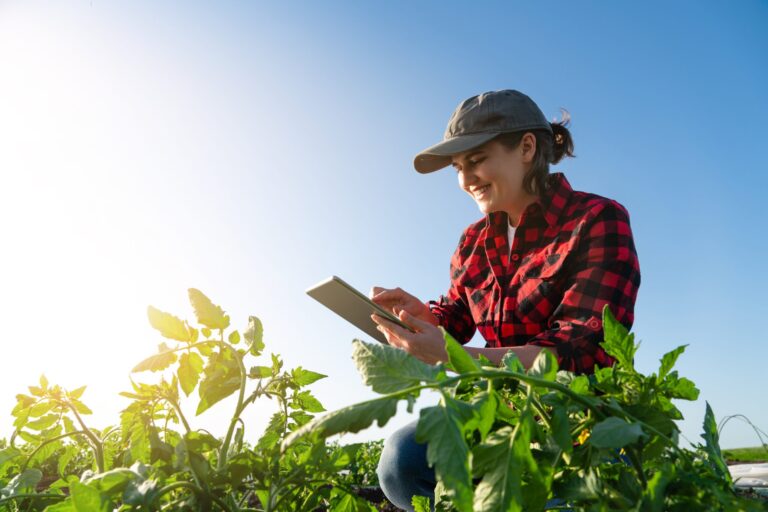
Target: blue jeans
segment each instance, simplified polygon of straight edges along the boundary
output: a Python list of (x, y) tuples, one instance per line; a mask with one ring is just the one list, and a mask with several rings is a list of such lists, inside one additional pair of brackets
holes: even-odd
[[(426, 445), (417, 443), (414, 438), (418, 421), (414, 421), (396, 431), (385, 441), (377, 470), (380, 485), (382, 490), (389, 501), (399, 508), (409, 512), (413, 512), (411, 501), (414, 495), (429, 497), (432, 507), (434, 511), (434, 492), (436, 481), (434, 470), (428, 467), (426, 452)], [(547, 506), (565, 505), (564, 500), (555, 498), (548, 502)]]
[(434, 470), (428, 467), (425, 444), (420, 444), (415, 441), (415, 434), (418, 421), (414, 421), (396, 431), (385, 441), (377, 470), (380, 486), (388, 500), (397, 507), (410, 512), (414, 510), (411, 504), (412, 497), (416, 495), (429, 497), (431, 505), (434, 509), (434, 491), (436, 480)]

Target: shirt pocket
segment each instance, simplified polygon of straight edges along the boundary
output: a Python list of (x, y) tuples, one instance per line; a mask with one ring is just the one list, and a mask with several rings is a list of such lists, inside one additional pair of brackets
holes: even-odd
[(542, 324), (546, 323), (562, 300), (563, 292), (562, 288), (566, 273), (564, 267), (567, 253), (556, 253), (533, 255), (519, 271), (519, 284), (516, 295), (518, 317), (525, 323), (535, 323)]

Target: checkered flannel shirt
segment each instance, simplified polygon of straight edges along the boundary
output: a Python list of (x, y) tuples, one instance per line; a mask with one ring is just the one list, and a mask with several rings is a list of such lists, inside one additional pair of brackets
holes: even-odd
[(617, 319), (629, 329), (634, 321), (633, 309), (640, 283), (640, 270), (627, 210), (618, 202), (593, 194), (573, 190), (563, 173), (554, 173), (548, 177), (549, 186), (541, 198), (523, 212), (510, 250), (508, 242), (508, 218), (505, 212), (493, 213), (466, 228), (451, 261), (451, 285), (446, 295), (427, 303), (442, 326), (461, 343), (467, 343), (478, 329), (489, 347), (506, 347), (532, 345), (556, 348), (560, 368), (580, 373), (593, 373), (594, 365), (609, 366), (614, 362), (599, 345), (603, 338), (602, 309), (607, 303)]

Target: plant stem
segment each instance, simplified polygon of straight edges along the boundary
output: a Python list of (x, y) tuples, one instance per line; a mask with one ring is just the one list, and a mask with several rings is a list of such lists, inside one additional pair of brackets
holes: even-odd
[(237, 422), (244, 407), (244, 403), (247, 374), (242, 361), (242, 357), (238, 351), (231, 345), (223, 340), (223, 329), (221, 332), (221, 339), (218, 343), (223, 347), (231, 350), (238, 364), (240, 372), (240, 386), (237, 405), (229, 426), (225, 439), (221, 447), (217, 464), (217, 470), (223, 469), (226, 463), (229, 447)]
[(31, 454), (27, 457), (25, 461), (20, 468), (20, 472), (23, 472), (27, 467), (29, 463), (36, 453), (40, 450), (46, 445), (53, 442), (58, 440), (64, 438), (77, 435), (83, 435), (87, 437), (87, 434), (83, 431), (73, 431), (73, 432), (62, 434), (46, 440), (33, 450)]
[(78, 422), (81, 426), (84, 433), (88, 438), (91, 441), (99, 474), (104, 472), (104, 463), (103, 444), (98, 438), (85, 424), (80, 415), (74, 406), (74, 405), (69, 402), (65, 402), (75, 416)]
[(206, 495), (224, 511), (231, 512), (231, 510), (226, 503), (217, 497), (206, 493), (199, 487), (191, 482), (183, 481), (178, 481), (165, 486), (158, 491), (153, 500), (154, 502), (163, 495), (180, 488), (185, 488), (189, 489), (194, 493), (198, 495)]
[(63, 494), (45, 493), (33, 493), (29, 494), (18, 494), (4, 498), (0, 499), (0, 505), (11, 502), (11, 501), (24, 499), (29, 498), (57, 499), (65, 499), (69, 496)]

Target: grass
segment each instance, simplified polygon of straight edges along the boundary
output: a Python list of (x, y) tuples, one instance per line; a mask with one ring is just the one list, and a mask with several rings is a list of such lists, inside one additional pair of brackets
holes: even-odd
[(765, 447), (752, 447), (750, 448), (741, 448), (723, 449), (722, 453), (725, 459), (729, 462), (768, 462), (768, 449)]

